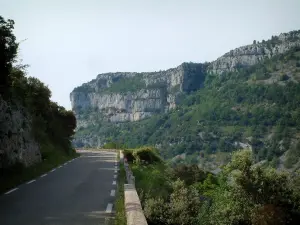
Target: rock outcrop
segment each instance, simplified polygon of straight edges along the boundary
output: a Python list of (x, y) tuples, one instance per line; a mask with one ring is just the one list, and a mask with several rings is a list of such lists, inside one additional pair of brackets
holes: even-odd
[[(164, 71), (145, 73), (110, 73), (98, 75), (96, 79), (79, 87), (74, 89), (70, 96), (72, 107), (77, 114), (89, 110), (96, 110), (100, 112), (111, 122), (137, 121), (148, 117), (156, 113), (165, 112), (175, 107), (177, 103), (178, 95), (183, 92), (190, 92), (200, 88), (204, 79), (205, 64), (185, 63), (178, 67)], [(80, 116), (77, 124), (80, 126)]]
[(97, 78), (74, 89), (70, 95), (72, 108), (76, 115), (77, 121), (77, 127), (80, 131), (80, 135), (75, 138), (76, 146), (99, 146), (103, 145), (117, 127), (122, 125), (121, 122), (129, 122), (138, 121), (152, 116), (159, 113), (167, 112), (176, 107), (184, 95), (188, 94), (201, 88), (204, 84), (206, 74), (211, 73), (221, 76), (226, 72), (233, 72), (240, 68), (248, 67), (257, 64), (267, 58), (279, 55), (300, 46), (300, 30), (274, 36), (270, 40), (259, 42), (254, 41), (252, 45), (243, 46), (230, 51), (211, 63), (184, 63), (177, 67), (165, 71), (141, 73), (134, 73), (122, 72), (99, 74)]
[(40, 151), (39, 146), (33, 139), (30, 125), (31, 121), (29, 116), (25, 109), (17, 104), (8, 103), (0, 98), (0, 160), (0, 168), (5, 168), (15, 164), (16, 163), (20, 163), (25, 166), (29, 166), (33, 164), (41, 161), (41, 155)]
[(209, 70), (213, 73), (217, 74), (221, 74), (225, 72), (235, 71), (238, 67), (248, 67), (254, 65), (258, 63), (266, 58), (270, 58), (277, 55), (285, 53), (295, 47), (300, 47), (300, 31), (292, 31), (292, 32), (280, 34), (279, 36), (272, 37), (272, 39), (267, 41), (262, 41), (261, 43), (257, 43), (250, 45), (243, 46), (230, 51), (211, 63)]

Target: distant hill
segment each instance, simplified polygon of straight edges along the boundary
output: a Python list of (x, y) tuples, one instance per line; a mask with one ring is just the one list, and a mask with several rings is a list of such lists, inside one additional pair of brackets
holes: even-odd
[(279, 168), (297, 169), (300, 152), (299, 136), (300, 114), (300, 31), (293, 31), (277, 36), (273, 36), (270, 40), (258, 42), (232, 50), (211, 63), (184, 63), (176, 68), (164, 71), (144, 73), (115, 73), (101, 74), (94, 80), (74, 89), (70, 96), (73, 109), (77, 117), (78, 127), (74, 142), (75, 146), (102, 146), (105, 142), (113, 141), (122, 143), (130, 147), (134, 147), (146, 144), (158, 147), (162, 155), (176, 163), (195, 163), (212, 170), (227, 162), (230, 152), (240, 148), (251, 148), (255, 154), (257, 162), (263, 162)]

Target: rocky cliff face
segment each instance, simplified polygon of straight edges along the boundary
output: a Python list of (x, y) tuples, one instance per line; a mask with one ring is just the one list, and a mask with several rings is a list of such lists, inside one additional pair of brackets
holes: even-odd
[[(156, 113), (165, 112), (175, 107), (179, 94), (183, 92), (190, 92), (200, 88), (204, 79), (205, 64), (185, 63), (176, 68), (165, 71), (146, 73), (110, 73), (98, 75), (96, 79), (79, 87), (74, 89), (70, 96), (72, 107), (77, 114), (93, 109), (102, 113), (109, 122), (114, 122), (137, 121), (148, 117)], [(80, 126), (80, 116), (77, 124)]]
[(76, 146), (101, 146), (110, 136), (110, 132), (112, 132), (120, 126), (120, 122), (129, 122), (138, 121), (150, 117), (155, 114), (166, 112), (176, 107), (181, 99), (182, 94), (188, 94), (201, 88), (202, 87), (207, 73), (213, 73), (221, 76), (224, 72), (236, 71), (237, 69), (252, 66), (268, 58), (287, 52), (296, 47), (300, 47), (300, 31), (293, 31), (293, 32), (282, 34), (266, 41), (259, 42), (255, 42), (251, 45), (243, 46), (235, 49), (225, 54), (213, 62), (204, 64), (196, 63), (184, 63), (176, 68), (170, 69), (165, 71), (142, 73), (124, 73), (120, 72), (114, 73), (99, 74), (97, 78), (74, 89), (70, 95), (72, 106), (77, 118), (77, 126), (80, 134), (75, 139), (79, 144)]
[(219, 74), (226, 72), (233, 71), (240, 67), (246, 67), (254, 65), (258, 63), (266, 58), (270, 58), (276, 55), (284, 53), (296, 47), (300, 47), (300, 31), (292, 31), (294, 32), (280, 34), (279, 36), (272, 37), (272, 39), (267, 41), (262, 41), (261, 43), (257, 43), (250, 45), (240, 47), (230, 51), (211, 63), (209, 70), (214, 73)]
[(25, 166), (29, 166), (37, 162), (41, 161), (41, 155), (39, 147), (37, 143), (33, 139), (30, 125), (31, 123), (30, 118), (27, 113), (25, 109), (17, 104), (12, 105), (12, 104), (5, 101), (0, 98), (0, 160), (0, 168), (8, 167), (15, 164), (16, 162), (21, 163)]

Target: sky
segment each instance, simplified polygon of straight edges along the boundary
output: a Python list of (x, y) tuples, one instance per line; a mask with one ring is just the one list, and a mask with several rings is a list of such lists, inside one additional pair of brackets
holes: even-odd
[(15, 23), (15, 35), (20, 43), (19, 57), (24, 64), (29, 64), (28, 76), (37, 77), (47, 85), (52, 92), (52, 100), (69, 109), (71, 108), (69, 97), (70, 92), (76, 87), (95, 78), (99, 73), (112, 72), (143, 72), (163, 70), (177, 66), (184, 62), (202, 62), (214, 60), (230, 50), (243, 45), (250, 44), (255, 40), (267, 39), (273, 35), (300, 29), (300, 0), (0, 0), (0, 15), (7, 19), (13, 19)]

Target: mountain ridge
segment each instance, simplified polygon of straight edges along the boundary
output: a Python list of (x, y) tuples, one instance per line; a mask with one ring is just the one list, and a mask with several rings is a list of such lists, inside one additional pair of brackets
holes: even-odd
[[(106, 75), (105, 80), (101, 74), (91, 83), (94, 89), (89, 92), (72, 92), (73, 97), (77, 95), (92, 100), (98, 104), (87, 104), (84, 109), (75, 108), (82, 105), (74, 97), (72, 103), (78, 122), (78, 131), (75, 137), (74, 144), (78, 146), (101, 146), (109, 141), (118, 141), (132, 147), (148, 144), (154, 145), (160, 149), (163, 156), (167, 158), (182, 155), (185, 157), (177, 157), (175, 161), (185, 161), (202, 163), (206, 168), (209, 163), (212, 170), (227, 160), (228, 153), (244, 146), (250, 146), (257, 155), (257, 160), (263, 160), (267, 158), (269, 163), (273, 160), (274, 164), (285, 161), (283, 155), (297, 143), (298, 138), (293, 138), (298, 132), (295, 128), (297, 123), (298, 98), (300, 75), (300, 53), (299, 49), (300, 31), (294, 31), (262, 42), (240, 47), (229, 52), (210, 63), (184, 63), (177, 68), (165, 71), (149, 73), (133, 73), (131, 78), (122, 79), (122, 72)], [(280, 130), (279, 135), (271, 140), (266, 137), (274, 134), (274, 130)], [(215, 157), (220, 157), (219, 163), (215, 164)], [(294, 134), (288, 138), (287, 133), (291, 133), (294, 128)], [(254, 57), (256, 60), (245, 60), (249, 57)], [(100, 99), (104, 97), (112, 99), (105, 101)], [(276, 146), (272, 145), (271, 141), (276, 142)], [(264, 49), (272, 49), (269, 53)], [(154, 97), (148, 93), (154, 92)], [(95, 87), (99, 88), (96, 93)]]

